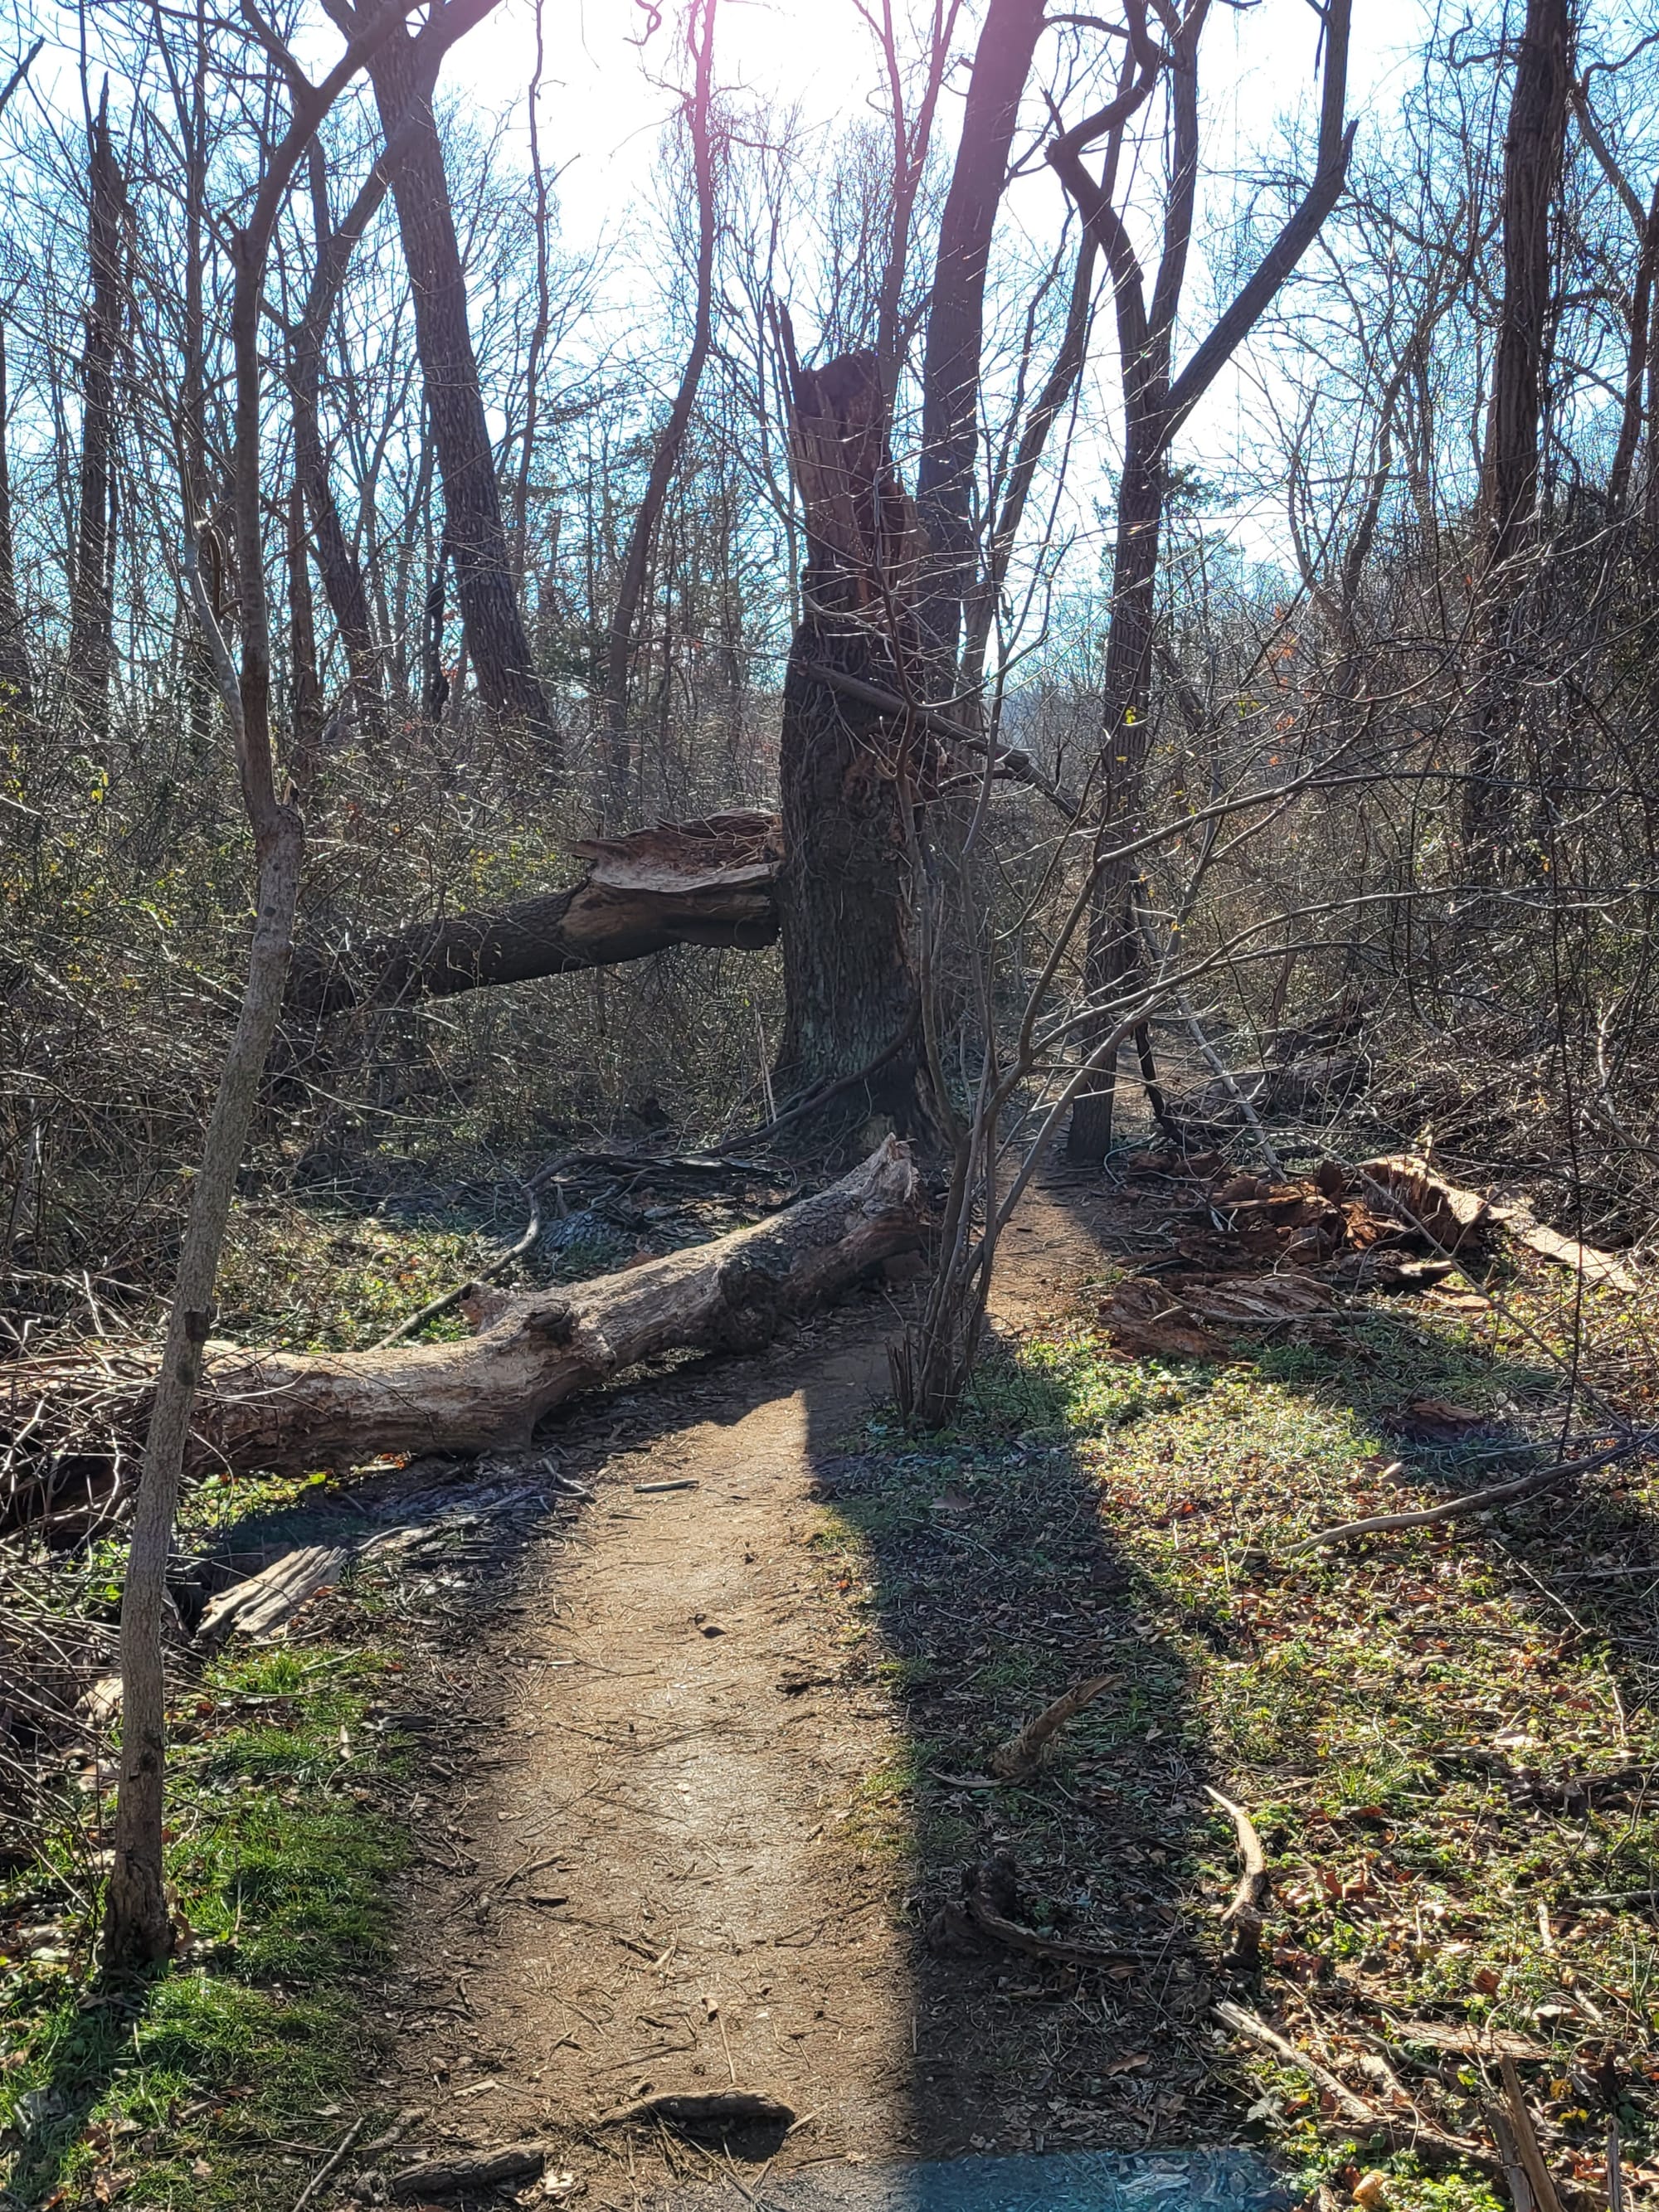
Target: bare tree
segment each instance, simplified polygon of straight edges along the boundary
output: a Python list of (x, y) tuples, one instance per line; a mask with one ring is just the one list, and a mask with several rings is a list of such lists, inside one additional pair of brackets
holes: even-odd
[[(1123, 428), (1105, 675), (1101, 768), (1101, 832), (1105, 849), (1128, 838), (1143, 805), (1151, 710), (1155, 603), (1170, 447), (1194, 407), (1291, 274), (1341, 194), (1352, 143), (1345, 106), (1352, 0), (1332, 0), (1323, 14), (1322, 105), (1315, 175), (1261, 261), (1178, 373), (1172, 355), (1191, 245), (1200, 160), (1197, 62), (1211, 0), (1189, 0), (1184, 9), (1159, 6), (1168, 45), (1160, 46), (1149, 33), (1146, 0), (1127, 0), (1125, 27), (1137, 70), (1110, 102), (1054, 138), (1048, 156), (1099, 242), (1113, 282), (1120, 344)], [(1112, 169), (1117, 137), (1161, 77), (1168, 83), (1171, 131), (1158, 262), (1150, 299), (1131, 233), (1112, 197), (1084, 164), (1084, 150), (1103, 138)], [(1092, 987), (1108, 994), (1133, 972), (1140, 955), (1130, 908), (1131, 879), (1121, 868), (1103, 870), (1096, 891), (1088, 952)], [(1073, 1111), (1066, 1149), (1073, 1159), (1102, 1160), (1112, 1138), (1115, 1068), (1105, 1066), (1100, 1087), (1080, 1097)]]
[(124, 307), (126, 195), (125, 177), (111, 137), (106, 80), (96, 116), (89, 120), (88, 179), (89, 292), (82, 363), (82, 434), (68, 665), (70, 701), (76, 714), (94, 731), (101, 733), (106, 724), (112, 654), (113, 481), (112, 466), (116, 369)]
[(1485, 541), (1480, 623), (1483, 665), (1477, 674), (1469, 775), (1464, 808), (1464, 839), (1479, 866), (1492, 871), (1505, 866), (1513, 810), (1504, 793), (1504, 775), (1515, 716), (1514, 689), (1504, 671), (1505, 632), (1522, 594), (1518, 560), (1533, 538), (1540, 488), (1540, 447), (1554, 286), (1549, 225), (1562, 171), (1571, 101), (1573, 31), (1571, 0), (1529, 0), (1516, 59), (1504, 149), (1502, 199), (1503, 287), (1480, 494)]
[(283, 1001), (304, 836), (298, 811), (277, 794), (271, 732), (270, 623), (266, 598), (261, 447), (261, 334), (265, 272), (274, 232), (306, 149), (335, 100), (403, 21), (398, 9), (361, 28), (325, 77), (314, 84), (268, 29), (262, 37), (287, 93), (290, 120), (279, 139), (265, 146), (254, 203), (234, 237), (235, 285), (231, 327), (236, 388), (232, 493), (240, 579), (240, 668), (234, 662), (202, 576), (194, 517), (186, 517), (183, 556), (192, 598), (206, 636), (234, 744), (242, 796), (258, 863), (258, 913), (242, 1000), (194, 1177), (144, 1450), (143, 1471), (130, 1543), (122, 1607), (123, 1741), (118, 1804), (104, 1930), (104, 1954), (112, 1966), (136, 1966), (166, 1955), (173, 1940), (163, 1879), (162, 1838), (166, 1735), (162, 1631), (167, 1565), (222, 1242), (264, 1066)]
[[(559, 753), (559, 735), (537, 672), (515, 586), (468, 312), (467, 291), (441, 136), (431, 103), (438, 56), (489, 9), (479, 0), (446, 0), (415, 33), (400, 29), (377, 49), (371, 75), (391, 160), (392, 188), (413, 292), (415, 326), (446, 509), (444, 544), (453, 566), (471, 665), (485, 703), (497, 714), (527, 729), (552, 759)], [(361, 37), (370, 18), (344, 0), (331, 0), (331, 16), (349, 36)]]

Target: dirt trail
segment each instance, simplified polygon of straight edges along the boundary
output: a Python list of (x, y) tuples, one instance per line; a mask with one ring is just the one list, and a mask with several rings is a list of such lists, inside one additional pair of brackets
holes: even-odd
[[(867, 1819), (872, 1792), (902, 1757), (902, 1729), (886, 1686), (848, 1650), (845, 1618), (813, 1540), (826, 1516), (814, 1498), (815, 1465), (860, 1426), (884, 1391), (890, 1308), (867, 1299), (763, 1361), (720, 1368), (712, 1386), (662, 1381), (639, 1396), (657, 1438), (589, 1474), (598, 1493), (576, 1525), (526, 1560), (512, 1613), (489, 1632), (477, 1655), (476, 1689), (497, 1723), (471, 1758), (470, 1832), (477, 1871), (419, 1907), (407, 1955), (411, 2029), (400, 2091), (431, 2112), (422, 2133), (433, 2145), (562, 2135), (599, 2197), (705, 2166), (697, 2152), (594, 2129), (594, 2123), (636, 2096), (742, 2087), (781, 2098), (799, 2118), (778, 2153), (779, 2171), (825, 2159), (903, 2157), (1032, 2140), (1000, 2126), (997, 2071), (967, 2029), (972, 1993), (944, 1984), (895, 1916), (904, 1872)], [(1052, 1199), (1035, 1193), (1008, 1244), (996, 1303), (1005, 1317), (1029, 1321), (1090, 1268), (1100, 1249)]]

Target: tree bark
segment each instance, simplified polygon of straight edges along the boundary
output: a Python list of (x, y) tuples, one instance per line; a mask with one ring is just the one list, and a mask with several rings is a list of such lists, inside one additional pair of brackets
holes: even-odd
[[(702, 1245), (562, 1290), (483, 1294), (475, 1308), (481, 1332), (468, 1340), (336, 1354), (256, 1353), (222, 1345), (201, 1346), (207, 1314), (195, 1316), (202, 1374), (191, 1446), (195, 1466), (279, 1471), (350, 1465), (386, 1451), (475, 1453), (527, 1446), (540, 1419), (564, 1400), (668, 1350), (753, 1351), (769, 1342), (784, 1322), (839, 1294), (894, 1255), (919, 1248), (927, 1231), (922, 1183), (906, 1146), (890, 1139), (838, 1183), (767, 1220)], [(141, 1417), (144, 1387), (136, 1385), (128, 1421)], [(61, 1391), (76, 1389), (59, 1364), (52, 1379)]]
[(975, 561), (972, 517), (979, 442), (978, 409), (987, 273), (995, 222), (1004, 191), (1018, 110), (1045, 18), (1042, 0), (989, 0), (975, 56), (954, 167), (940, 222), (922, 368), (922, 421), (915, 505), (931, 552), (919, 610), (923, 636), (946, 685), (955, 672), (964, 603), (973, 585)]
[(106, 82), (90, 136), (88, 165), (88, 257), (90, 288), (82, 361), (82, 439), (68, 660), (68, 691), (72, 712), (90, 731), (101, 735), (106, 727), (112, 651), (112, 456), (115, 364), (121, 325), (124, 235), (126, 211), (125, 180), (110, 138)]
[[(1139, 933), (1134, 924), (1133, 864), (1121, 856), (1145, 813), (1157, 583), (1169, 448), (1194, 406), (1283, 287), (1338, 200), (1345, 184), (1354, 131), (1344, 119), (1352, 0), (1331, 0), (1324, 12), (1321, 115), (1316, 174), (1261, 259), (1177, 374), (1173, 372), (1173, 347), (1193, 230), (1200, 153), (1197, 70), (1204, 11), (1191, 10), (1164, 53), (1147, 40), (1146, 0), (1130, 0), (1127, 60), (1114, 100), (1050, 143), (1048, 157), (1098, 241), (1113, 279), (1121, 364), (1124, 435), (1103, 697), (1100, 823), (1084, 980), (1097, 1016), (1082, 1042), (1090, 1048), (1115, 1025), (1115, 1006), (1139, 969)], [(1171, 114), (1170, 165), (1159, 258), (1149, 301), (1135, 246), (1113, 201), (1113, 180), (1123, 125), (1167, 68)], [(1097, 1086), (1078, 1096), (1066, 1139), (1069, 1158), (1098, 1164), (1111, 1144), (1115, 1068), (1105, 1066)], [(1104, 136), (1109, 144), (1104, 181), (1097, 183), (1081, 159), (1083, 147)]]
[(676, 944), (693, 944), (755, 950), (775, 940), (779, 932), (775, 887), (782, 853), (779, 817), (762, 812), (738, 812), (639, 831), (615, 840), (580, 842), (574, 849), (592, 863), (577, 886), (502, 909), (467, 913), (394, 932), (332, 955), (311, 948), (295, 957), (286, 1007), (290, 1018), (322, 1018), (358, 1005), (388, 1005), (556, 975), (642, 957)]
[(1517, 562), (1534, 535), (1542, 413), (1553, 310), (1550, 219), (1563, 165), (1571, 96), (1573, 33), (1571, 0), (1529, 0), (1516, 64), (1505, 141), (1502, 208), (1504, 284), (1483, 459), (1480, 509), (1486, 539), (1479, 614), (1474, 729), (1463, 823), (1465, 842), (1477, 871), (1492, 873), (1505, 866), (1514, 808), (1504, 784), (1517, 706), (1508, 635), (1522, 588)]
[(803, 615), (792, 643), (784, 691), (780, 762), (785, 857), (777, 887), (786, 979), (786, 1024), (775, 1078), (779, 1090), (810, 1093), (868, 1067), (867, 1083), (837, 1093), (836, 1119), (887, 1117), (902, 1131), (933, 1141), (940, 1121), (921, 1047), (919, 985), (911, 945), (914, 812), (936, 779), (937, 744), (921, 715), (890, 714), (825, 682), (821, 668), (902, 700), (923, 698), (913, 605), (924, 544), (891, 466), (878, 357), (866, 352), (842, 357), (813, 372), (792, 365), (793, 458), (808, 539)]
[[(556, 728), (536, 672), (514, 583), (468, 313), (466, 290), (443, 154), (429, 90), (422, 83), (427, 41), (443, 26), (449, 9), (440, 11), (418, 37), (398, 29), (369, 64), (382, 126), (392, 151), (392, 183), (404, 253), (410, 274), (417, 345), (445, 497), (446, 540), (453, 566), (469, 658), (485, 702), (494, 713), (529, 730), (551, 758), (560, 751)], [(398, 129), (406, 115), (411, 118), (406, 135)]]
[(33, 703), (33, 673), (27, 647), (27, 638), (16, 589), (8, 448), (8, 407), (4, 325), (0, 322), (0, 708), (9, 705), (27, 714)]

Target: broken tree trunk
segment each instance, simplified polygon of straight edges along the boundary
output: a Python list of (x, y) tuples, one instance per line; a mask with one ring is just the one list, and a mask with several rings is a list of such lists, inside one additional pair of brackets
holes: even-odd
[(572, 849), (591, 864), (575, 887), (495, 910), (470, 912), (393, 932), (331, 955), (313, 948), (295, 957), (287, 1002), (289, 1016), (323, 1017), (359, 1005), (391, 1005), (641, 958), (677, 943), (754, 950), (774, 941), (779, 933), (775, 888), (782, 855), (778, 817), (761, 811), (735, 811), (678, 824), (662, 824), (613, 839), (580, 842)]
[[(927, 1219), (921, 1182), (907, 1147), (891, 1138), (843, 1180), (763, 1222), (709, 1243), (574, 1286), (499, 1297), (489, 1304), (482, 1332), (468, 1340), (337, 1354), (258, 1353), (222, 1343), (206, 1347), (192, 1442), (195, 1464), (283, 1472), (351, 1465), (386, 1451), (473, 1453), (526, 1446), (541, 1418), (566, 1398), (669, 1349), (750, 1351), (766, 1344), (785, 1320), (837, 1295), (886, 1260), (922, 1243)], [(46, 1452), (75, 1427), (76, 1398), (96, 1405), (106, 1431), (132, 1433), (145, 1418), (152, 1383), (147, 1376), (114, 1400), (106, 1361), (75, 1371), (61, 1360), (19, 1376), (9, 1402)]]
[(787, 1012), (776, 1080), (780, 1091), (811, 1095), (835, 1086), (836, 1118), (855, 1123), (879, 1115), (904, 1132), (931, 1139), (938, 1127), (921, 1039), (919, 981), (912, 955), (914, 812), (938, 780), (938, 744), (924, 714), (874, 706), (868, 696), (926, 701), (913, 602), (926, 548), (889, 453), (886, 403), (874, 354), (849, 354), (813, 372), (793, 365), (792, 351), (792, 454), (809, 541), (801, 617), (792, 644), (784, 690), (780, 767), (786, 858), (778, 884)]

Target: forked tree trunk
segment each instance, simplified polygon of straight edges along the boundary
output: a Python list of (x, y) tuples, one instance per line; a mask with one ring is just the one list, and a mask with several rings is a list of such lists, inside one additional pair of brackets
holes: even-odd
[[(787, 1320), (839, 1294), (893, 1256), (921, 1246), (927, 1229), (922, 1184), (906, 1146), (890, 1139), (838, 1183), (766, 1220), (705, 1244), (559, 1291), (481, 1293), (475, 1311), (482, 1330), (469, 1340), (337, 1354), (258, 1353), (210, 1344), (202, 1355), (192, 1454), (197, 1466), (282, 1471), (349, 1466), (386, 1451), (473, 1453), (526, 1446), (541, 1419), (566, 1398), (668, 1350), (755, 1351)], [(42, 1363), (32, 1407), (43, 1392), (53, 1400), (39, 1416), (45, 1429), (79, 1386), (65, 1365)], [(113, 1407), (117, 1427), (143, 1419), (145, 1385), (136, 1384), (130, 1407)], [(81, 1378), (100, 1398), (100, 1414), (111, 1412), (107, 1365)]]
[(941, 218), (928, 314), (922, 376), (921, 450), (917, 473), (917, 510), (930, 547), (929, 571), (920, 597), (922, 629), (947, 694), (957, 659), (963, 611), (975, 580), (974, 495), (979, 458), (979, 404), (985, 294), (991, 245), (1006, 179), (1015, 125), (1045, 15), (1043, 0), (989, 0), (976, 48), (953, 171)]
[(778, 887), (787, 1001), (777, 1074), (779, 1090), (807, 1094), (836, 1085), (836, 1120), (842, 1125), (875, 1116), (931, 1143), (940, 1122), (922, 1051), (920, 991), (912, 945), (914, 813), (933, 782), (935, 742), (919, 719), (873, 708), (824, 680), (829, 672), (903, 699), (924, 699), (913, 603), (924, 544), (891, 465), (878, 356), (866, 352), (844, 356), (814, 372), (793, 368), (793, 453), (809, 544), (801, 617), (792, 644), (783, 701), (780, 767), (785, 857)]
[[(1280, 231), (1179, 373), (1173, 371), (1173, 348), (1194, 226), (1200, 149), (1197, 55), (1206, 15), (1190, 9), (1166, 52), (1147, 40), (1145, 4), (1130, 10), (1128, 51), (1115, 99), (1052, 143), (1047, 155), (1097, 239), (1112, 276), (1122, 365), (1124, 439), (1103, 697), (1101, 819), (1085, 976), (1096, 1015), (1082, 1041), (1091, 1051), (1117, 1027), (1140, 967), (1127, 846), (1145, 812), (1158, 571), (1170, 447), (1195, 405), (1291, 275), (1343, 191), (1354, 132), (1344, 113), (1352, 0), (1331, 0), (1323, 12), (1321, 117), (1316, 172)], [(1170, 105), (1170, 160), (1159, 259), (1150, 296), (1135, 244), (1113, 200), (1123, 127), (1167, 68)], [(1075, 1102), (1066, 1148), (1073, 1160), (1097, 1164), (1111, 1143), (1115, 1070), (1109, 1062)], [(1108, 146), (1103, 179), (1097, 182), (1081, 158), (1083, 148), (1103, 137)], [(1150, 1042), (1141, 1037), (1141, 1066), (1152, 1093)]]

